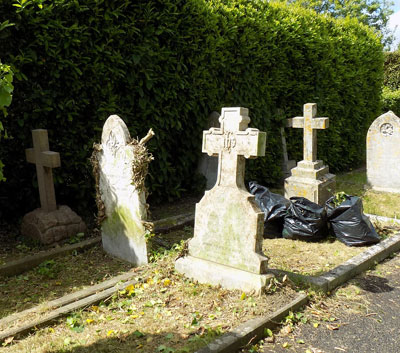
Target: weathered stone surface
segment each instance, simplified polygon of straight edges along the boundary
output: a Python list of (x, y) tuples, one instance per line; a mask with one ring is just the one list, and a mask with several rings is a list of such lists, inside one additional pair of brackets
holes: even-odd
[(40, 208), (26, 214), (23, 219), (21, 226), (21, 233), (22, 235), (31, 237), (39, 241), (44, 244), (50, 244), (86, 231), (86, 226), (79, 216), (67, 206), (63, 205), (58, 207), (58, 209), (53, 211), (48, 212)]
[(335, 175), (329, 173), (329, 168), (323, 164), (322, 160), (317, 160), (317, 140), (316, 129), (324, 129), (328, 128), (329, 122), (329, 118), (316, 118), (317, 108), (317, 104), (313, 103), (308, 103), (304, 105), (304, 117), (296, 117), (288, 120), (288, 127), (303, 128), (304, 132), (303, 149), (304, 159), (297, 164), (297, 167), (291, 170), (291, 176), (285, 179), (285, 197), (288, 198), (295, 196), (304, 197), (320, 205), (324, 205), (325, 202), (335, 191), (336, 184)]
[(80, 217), (67, 206), (61, 206), (57, 207), (52, 172), (52, 168), (60, 167), (60, 153), (49, 151), (48, 135), (47, 130), (41, 129), (32, 130), (33, 142), (34, 147), (26, 150), (26, 157), (28, 162), (36, 165), (37, 176), (40, 196), (41, 208), (33, 211), (25, 215), (21, 227), (21, 232), (24, 236), (28, 236), (40, 241), (44, 244), (50, 244), (86, 231), (86, 226)]
[(105, 207), (106, 217), (101, 226), (103, 248), (110, 254), (138, 266), (147, 263), (147, 250), (145, 236), (145, 230), (142, 221), (146, 219), (146, 200), (144, 191), (139, 191), (133, 183), (133, 172), (132, 165), (135, 158), (134, 147), (130, 145), (131, 139), (129, 132), (124, 122), (117, 115), (112, 115), (107, 120), (103, 128), (101, 149), (98, 154), (99, 170), (99, 187), (101, 199)]
[(59, 167), (60, 165), (60, 155), (56, 152), (49, 151), (48, 132), (44, 129), (32, 130), (33, 144), (34, 147), (26, 150), (26, 157), (28, 162), (36, 165), (37, 176), (38, 182), (41, 205), (41, 208), (46, 211), (53, 211), (57, 209), (52, 172), (52, 168)]
[[(218, 160), (217, 156), (210, 156), (206, 154), (203, 154), (200, 160), (198, 168), (199, 173), (205, 176), (206, 180), (206, 190), (210, 190), (215, 184), (217, 179), (218, 164)], [(207, 129), (214, 128), (218, 128), (220, 124), (219, 125), (219, 120), (220, 114), (214, 111), (210, 115), (208, 119)]]
[[(267, 267), (267, 259), (262, 252), (263, 214), (257, 206), (252, 195), (248, 193), (244, 185), (245, 158), (254, 158), (265, 155), (266, 134), (257, 129), (247, 128), (250, 119), (246, 108), (223, 108), (220, 120), (221, 128), (213, 128), (203, 132), (203, 151), (209, 155), (218, 156), (218, 177), (215, 185), (211, 190), (206, 192), (203, 198), (196, 206), (194, 237), (189, 242), (189, 257), (177, 261), (176, 268), (192, 278), (203, 281), (207, 279), (202, 271), (209, 265), (204, 265), (202, 269), (198, 267), (198, 258), (204, 263), (210, 262), (210, 268), (216, 264), (247, 272), (254, 274), (248, 278), (258, 278), (252, 281), (252, 290), (259, 290), (262, 281), (259, 276), (265, 274)], [(237, 276), (236, 283), (230, 283), (237, 288), (251, 288), (246, 284), (240, 283), (241, 277)], [(220, 276), (218, 280), (214, 278), (209, 280), (227, 287), (225, 276)]]
[(367, 138), (367, 179), (372, 188), (376, 190), (390, 192), (400, 193), (400, 118), (396, 116), (393, 112), (389, 111), (376, 119), (371, 125), (368, 131)]
[(263, 289), (269, 284), (269, 281), (275, 276), (271, 274), (261, 274), (253, 273), (210, 261), (190, 256), (178, 259), (175, 266), (178, 271), (195, 280), (201, 283), (206, 283), (214, 285), (220, 285), (225, 288), (230, 289), (235, 289), (247, 292), (253, 291), (258, 294), (261, 294)]

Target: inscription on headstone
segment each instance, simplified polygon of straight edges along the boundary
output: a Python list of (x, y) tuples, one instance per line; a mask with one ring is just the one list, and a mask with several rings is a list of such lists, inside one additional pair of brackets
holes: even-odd
[(265, 274), (267, 269), (267, 259), (262, 252), (263, 214), (256, 205), (253, 196), (247, 192), (244, 184), (245, 158), (254, 158), (265, 155), (266, 134), (257, 129), (247, 128), (250, 121), (247, 108), (223, 108), (220, 119), (221, 128), (213, 128), (203, 132), (203, 144), (202, 151), (210, 155), (218, 156), (218, 174), (216, 184), (211, 190), (206, 192), (203, 198), (196, 206), (194, 237), (189, 242), (189, 256), (179, 259), (176, 263), (176, 269), (190, 277), (204, 283), (219, 284), (227, 288), (236, 288), (248, 291), (252, 290), (261, 291), (271, 276)]
[(382, 191), (400, 193), (400, 118), (396, 116), (393, 112), (389, 111), (376, 119), (371, 125), (368, 131), (367, 138), (367, 176), (368, 182), (374, 190)]

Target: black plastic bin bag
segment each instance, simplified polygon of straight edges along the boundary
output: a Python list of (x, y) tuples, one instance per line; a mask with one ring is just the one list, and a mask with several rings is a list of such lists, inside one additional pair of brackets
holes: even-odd
[(318, 241), (327, 237), (328, 233), (327, 217), (325, 209), (317, 204), (303, 197), (292, 197), (290, 199), (291, 203), (284, 218), (284, 225), (282, 234), (284, 238), (311, 241)]
[(363, 207), (361, 198), (354, 196), (345, 195), (346, 200), (342, 202), (339, 206), (335, 207), (334, 202), (333, 203), (334, 197), (329, 198), (325, 203), (329, 223), (330, 223), (332, 231), (338, 240), (349, 246), (364, 246), (378, 243), (380, 240), (379, 236), (368, 218), (363, 213)]
[(255, 200), (257, 204), (260, 208), (264, 214), (264, 237), (269, 238), (282, 237), (283, 221), (285, 215), (288, 208), (290, 204), (289, 200), (278, 194), (270, 192), (268, 188), (261, 185), (253, 181), (249, 182), (249, 186), (251, 194), (255, 195)]

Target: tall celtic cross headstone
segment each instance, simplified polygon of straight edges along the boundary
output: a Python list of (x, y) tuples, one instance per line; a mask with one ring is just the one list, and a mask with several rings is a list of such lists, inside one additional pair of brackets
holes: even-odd
[(367, 139), (367, 179), (370, 186), (374, 189), (379, 191), (400, 193), (400, 118), (390, 111), (375, 119), (368, 130)]
[(44, 129), (32, 130), (33, 144), (33, 148), (26, 149), (26, 157), (28, 162), (36, 165), (36, 168), (41, 207), (45, 211), (49, 212), (57, 209), (52, 172), (52, 168), (60, 167), (61, 163), (60, 160), (60, 156), (58, 152), (49, 151), (48, 132)]
[(144, 222), (147, 216), (145, 191), (138, 188), (134, 181), (134, 161), (138, 159), (128, 128), (122, 119), (116, 115), (111, 115), (104, 124), (101, 140), (96, 157), (98, 163), (99, 179), (98, 191), (105, 213), (105, 217), (101, 224), (102, 241), (104, 250), (112, 255), (138, 266), (148, 262)]
[(317, 129), (327, 129), (329, 125), (329, 117), (317, 118), (317, 103), (308, 103), (304, 105), (304, 116), (288, 119), (288, 127), (299, 128), (303, 128), (303, 160), (297, 163), (297, 167), (291, 170), (292, 175), (285, 180), (285, 197), (289, 198), (295, 196), (299, 196), (304, 197), (318, 204), (323, 205), (335, 189), (336, 184), (334, 175), (329, 173), (329, 167), (323, 165), (323, 161), (317, 159)]
[(33, 148), (26, 149), (26, 158), (28, 162), (36, 165), (37, 179), (38, 183), (41, 207), (33, 211), (26, 214), (23, 218), (21, 226), (21, 233), (22, 235), (31, 237), (45, 244), (50, 244), (86, 231), (86, 226), (80, 217), (66, 205), (57, 206), (53, 180), (52, 169), (61, 166), (60, 154), (49, 150), (48, 132), (44, 129), (32, 130), (33, 144)]
[(254, 158), (265, 155), (266, 134), (254, 128), (247, 128), (250, 121), (247, 108), (237, 108), (223, 108), (219, 119), (221, 127), (208, 130), (203, 132), (203, 151), (209, 155), (218, 156), (218, 172), (217, 181), (214, 187), (208, 191), (196, 206), (194, 237), (190, 240), (188, 248), (188, 256), (178, 259), (175, 266), (177, 270), (200, 282), (220, 285), (226, 288), (239, 289), (246, 291), (261, 291), (271, 277), (266, 274), (267, 266), (267, 259), (262, 252), (263, 226), (263, 214), (255, 203), (254, 196), (247, 192), (244, 184), (245, 158)]

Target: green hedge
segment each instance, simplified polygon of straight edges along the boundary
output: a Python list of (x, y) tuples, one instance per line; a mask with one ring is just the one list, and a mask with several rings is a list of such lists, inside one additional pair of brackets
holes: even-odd
[(384, 71), (384, 85), (392, 90), (396, 90), (400, 89), (400, 51), (396, 51), (392, 52), (385, 52)]
[[(56, 189), (59, 203), (66, 203), (79, 210), (91, 209), (94, 204), (93, 183), (89, 161), (93, 143), (100, 140), (102, 126), (109, 114), (119, 114), (127, 123), (133, 136), (143, 136), (151, 126), (157, 134), (148, 145), (156, 159), (151, 163), (148, 184), (152, 202), (175, 198), (195, 187), (197, 178), (194, 171), (201, 153), (201, 136), (209, 113), (224, 106), (243, 106), (250, 109), (251, 126), (268, 132), (266, 157), (248, 162), (247, 177), (266, 184), (277, 183), (280, 177), (281, 141), (279, 130), (285, 124), (277, 111), (281, 108), (286, 118), (302, 114), (303, 103), (318, 102), (319, 116), (330, 116), (331, 124), (329, 130), (319, 133), (319, 156), (336, 172), (363, 162), (365, 133), (370, 123), (380, 111), (380, 88), (382, 81), (383, 54), (380, 42), (372, 30), (351, 19), (334, 20), (304, 9), (264, 1), (226, 0), (62, 0), (26, 1), (23, 9), (12, 7), (14, 0), (0, 0), (0, 22), (7, 19), (16, 24), (0, 32), (1, 57), (15, 70), (15, 91), (7, 127), (13, 138), (1, 147), (0, 158), (5, 162), (7, 182), (0, 186), (0, 201), (7, 202), (9, 209), (20, 214), (38, 204), (38, 197), (34, 182), (34, 167), (25, 162), (24, 149), (32, 145), (30, 129), (48, 128), (51, 149), (61, 153), (62, 167), (55, 171)], [(288, 147), (292, 158), (301, 159), (302, 131), (288, 130)]]
[(385, 112), (389, 111), (389, 110), (393, 111), (396, 115), (400, 116), (400, 89), (392, 91), (390, 88), (386, 87), (383, 88), (382, 97), (382, 111)]

